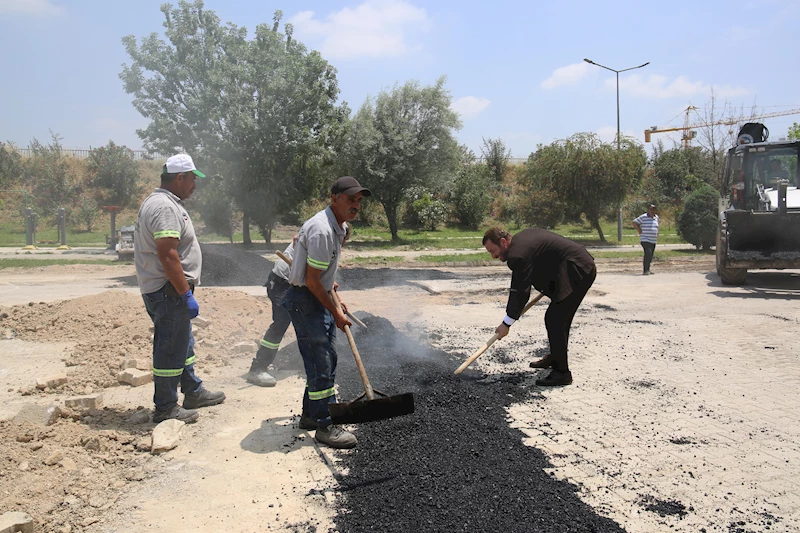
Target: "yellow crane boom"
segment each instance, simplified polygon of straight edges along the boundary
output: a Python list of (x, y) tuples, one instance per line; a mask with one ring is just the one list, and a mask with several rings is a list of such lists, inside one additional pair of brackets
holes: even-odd
[[(688, 118), (690, 111), (697, 109), (691, 105), (686, 111), (687, 122), (681, 127), (667, 127), (661, 128), (654, 126), (644, 131), (645, 142), (651, 142), (651, 134), (658, 133), (680, 131), (684, 131), (682, 138), (683, 142), (687, 142), (694, 138), (696, 132), (690, 131), (694, 128), (722, 125), (732, 125), (741, 122), (742, 118), (734, 119), (730, 118), (709, 123), (704, 123), (688, 124)], [(781, 116), (796, 114), (800, 114), (800, 108), (783, 111), (778, 111), (750, 117), (744, 120), (756, 120)]]

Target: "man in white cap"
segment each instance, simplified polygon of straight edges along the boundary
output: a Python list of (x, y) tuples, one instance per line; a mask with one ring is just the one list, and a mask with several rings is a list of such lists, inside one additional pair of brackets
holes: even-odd
[[(225, 393), (208, 391), (194, 372), (195, 359), (191, 320), (199, 315), (199, 305), (193, 294), (201, 275), (202, 256), (192, 223), (183, 203), (196, 189), (195, 178), (206, 178), (195, 166), (191, 157), (185, 154), (178, 154), (169, 158), (163, 167), (160, 187), (145, 199), (140, 208), (136, 224), (134, 250), (137, 279), (147, 311), (154, 323), (153, 357), (154, 395), (155, 411), (153, 417), (155, 423), (170, 419), (177, 419), (187, 423), (195, 422), (199, 417), (196, 408), (221, 404), (225, 399)], [(178, 405), (178, 383), (185, 396), (183, 406)]]

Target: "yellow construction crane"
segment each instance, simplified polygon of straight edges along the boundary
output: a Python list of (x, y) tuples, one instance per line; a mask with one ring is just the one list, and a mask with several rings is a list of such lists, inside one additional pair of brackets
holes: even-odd
[[(694, 106), (690, 106), (686, 108), (684, 124), (682, 127), (667, 127), (661, 128), (654, 126), (644, 132), (645, 142), (651, 142), (651, 134), (666, 132), (683, 131), (681, 139), (684, 146), (689, 146), (692, 139), (696, 137), (697, 132), (693, 128), (723, 125), (733, 125), (743, 121), (742, 117), (735, 119), (730, 118), (709, 123), (703, 123), (689, 124), (690, 113), (698, 108)], [(796, 114), (800, 114), (800, 109), (792, 109), (790, 110), (773, 112), (745, 118), (744, 121), (751, 121), (774, 117)]]

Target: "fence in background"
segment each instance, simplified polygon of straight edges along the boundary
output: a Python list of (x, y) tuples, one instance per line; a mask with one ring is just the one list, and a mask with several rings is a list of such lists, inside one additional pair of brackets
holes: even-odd
[[(142, 150), (132, 150), (135, 160), (146, 160), (165, 161), (168, 157), (159, 153), (149, 152)], [(80, 159), (85, 159), (89, 157), (90, 149), (62, 149), (61, 153)], [(33, 157), (33, 151), (29, 148), (17, 148), (17, 151), (24, 157)]]

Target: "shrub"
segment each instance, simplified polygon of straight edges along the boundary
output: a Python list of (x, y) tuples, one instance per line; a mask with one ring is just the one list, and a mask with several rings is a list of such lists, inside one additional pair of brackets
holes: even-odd
[(100, 211), (95, 200), (85, 195), (81, 195), (78, 201), (78, 208), (71, 213), (71, 217), (74, 222), (86, 228), (86, 231), (91, 232), (93, 229), (95, 223), (100, 216)]
[(135, 161), (133, 151), (124, 146), (118, 146), (110, 140), (107, 146), (90, 150), (87, 162), (87, 169), (90, 175), (90, 184), (99, 190), (104, 205), (114, 205), (124, 207), (130, 205), (137, 200), (139, 191), (138, 180), (138, 163)]
[(549, 189), (532, 190), (528, 195), (519, 196), (518, 200), (520, 217), (524, 223), (539, 227), (552, 229), (562, 221), (564, 217), (565, 207), (564, 203), (560, 200), (557, 192)]
[(455, 180), (451, 198), (455, 217), (462, 226), (475, 230), (479, 228), (486, 215), (491, 199), (489, 192), (491, 183), (489, 170), (486, 166), (465, 165), (459, 172)]
[(716, 190), (707, 184), (702, 184), (698, 189), (687, 195), (684, 204), (684, 208), (677, 219), (677, 232), (683, 239), (699, 248), (707, 250), (715, 243), (717, 227), (719, 196)]
[(437, 226), (445, 221), (447, 217), (447, 207), (445, 203), (432, 198), (430, 193), (419, 187), (410, 188), (407, 194), (407, 206), (403, 221), (406, 226), (415, 229), (425, 229), (433, 231)]

